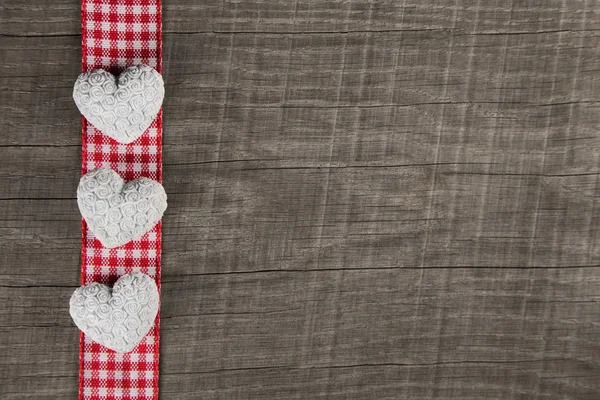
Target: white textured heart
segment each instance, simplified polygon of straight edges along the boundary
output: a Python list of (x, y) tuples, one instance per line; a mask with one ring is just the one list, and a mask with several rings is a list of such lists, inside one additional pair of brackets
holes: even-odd
[(139, 239), (157, 224), (167, 207), (167, 196), (161, 184), (149, 178), (141, 178), (125, 184), (124, 180), (114, 171), (106, 166), (87, 173), (81, 178), (77, 192), (77, 200), (79, 208), (89, 228), (105, 247), (112, 248), (126, 244), (130, 241)]
[(127, 144), (132, 142), (145, 132), (157, 115), (161, 107), (164, 96), (164, 83), (160, 74), (151, 67), (144, 65), (130, 67), (117, 78), (109, 72), (100, 69), (81, 74), (74, 85), (73, 98), (78, 108), (84, 117), (98, 129), (108, 136), (121, 143)]
[(155, 281), (147, 275), (139, 273), (125, 275), (118, 279), (112, 288), (99, 283), (92, 283), (75, 290), (70, 300), (70, 314), (77, 327), (94, 341), (120, 353), (130, 352), (146, 335), (152, 327), (159, 308), (159, 294)]

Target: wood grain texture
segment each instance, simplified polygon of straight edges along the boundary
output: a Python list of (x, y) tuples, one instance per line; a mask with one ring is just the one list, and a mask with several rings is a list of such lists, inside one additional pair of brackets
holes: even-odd
[[(178, 0), (164, 3), (164, 73), (167, 91), (164, 106), (164, 182), (170, 205), (164, 218), (161, 353), (161, 399), (590, 399), (600, 399), (600, 254), (599, 237), (600, 115), (600, 3), (592, 0), (434, 1), (208, 1)], [(81, 67), (79, 4), (76, 0), (0, 1), (0, 365), (0, 399), (73, 399), (77, 391), (78, 332), (68, 316), (68, 298), (79, 282), (80, 220), (74, 195), (80, 174), (80, 118), (71, 98), (71, 87)]]

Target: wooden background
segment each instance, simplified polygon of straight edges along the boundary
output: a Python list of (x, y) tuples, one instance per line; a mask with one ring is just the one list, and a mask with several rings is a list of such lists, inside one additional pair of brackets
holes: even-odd
[[(164, 3), (164, 73), (167, 91), (164, 106), (164, 185), (170, 198), (164, 228), (160, 398), (164, 399), (457, 399), (600, 399), (600, 204), (600, 2), (592, 0), (347, 1), (169, 0)], [(0, 0), (0, 399), (75, 399), (77, 391), (78, 332), (68, 315), (68, 300), (80, 277), (80, 217), (74, 196), (80, 173), (80, 117), (70, 95), (81, 67), (79, 0)]]

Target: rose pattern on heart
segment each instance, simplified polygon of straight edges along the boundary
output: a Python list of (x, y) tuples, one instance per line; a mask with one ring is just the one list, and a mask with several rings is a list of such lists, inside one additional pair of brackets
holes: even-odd
[(164, 83), (162, 77), (158, 71), (146, 65), (138, 65), (129, 68), (117, 78), (107, 71), (100, 69), (81, 74), (76, 81), (73, 90), (73, 98), (82, 115), (95, 127), (118, 142), (125, 144), (131, 143), (144, 133), (156, 117), (161, 107), (164, 96)]
[(77, 191), (77, 202), (82, 215), (95, 237), (107, 248), (114, 248), (125, 244), (133, 240), (138, 240), (158, 223), (167, 207), (167, 196), (161, 184), (149, 178), (141, 178), (127, 183), (114, 171), (107, 167), (102, 167), (85, 174), (81, 179)]
[(77, 327), (96, 342), (119, 353), (125, 353), (130, 351), (139, 344), (153, 326), (159, 307), (159, 293), (154, 279), (142, 273), (134, 273), (125, 275), (118, 279), (112, 288), (99, 283), (91, 283), (75, 290), (70, 300), (70, 314)]

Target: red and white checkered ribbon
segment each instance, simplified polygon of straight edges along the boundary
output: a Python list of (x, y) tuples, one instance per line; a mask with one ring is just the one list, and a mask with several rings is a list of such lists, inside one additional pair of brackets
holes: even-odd
[[(101, 68), (117, 74), (133, 65), (146, 64), (162, 72), (161, 0), (82, 0), (82, 66), (83, 72)], [(120, 354), (91, 341), (82, 332), (80, 342), (79, 400), (146, 399), (158, 399), (159, 315), (154, 326), (140, 344), (129, 353)], [(123, 145), (104, 135), (83, 118), (82, 163), (83, 174), (107, 164), (127, 181), (144, 176), (162, 182), (162, 111), (146, 132), (131, 144)], [(154, 278), (160, 291), (161, 222), (141, 239), (115, 249), (104, 248), (82, 221), (82, 284), (97, 282), (112, 284), (122, 275), (133, 272), (142, 272)]]

